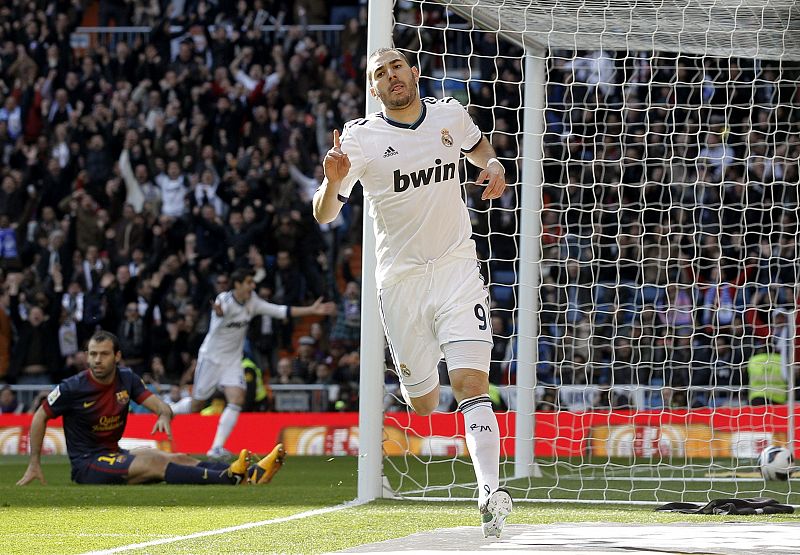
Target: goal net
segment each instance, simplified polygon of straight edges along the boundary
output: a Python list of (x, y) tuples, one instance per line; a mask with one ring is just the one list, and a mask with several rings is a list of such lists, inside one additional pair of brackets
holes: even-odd
[[(499, 201), (481, 202), (475, 168), (463, 163), (464, 195), (492, 299), (491, 321), (495, 339), (490, 376), (502, 437), (502, 480), (516, 499), (641, 502), (700, 501), (729, 496), (771, 496), (783, 502), (800, 503), (799, 482), (764, 481), (755, 458), (766, 446), (781, 445), (797, 452), (794, 401), (797, 397), (798, 202), (800, 139), (800, 14), (793, 1), (539, 1), (463, 0), (444, 2), (401, 0), (393, 9), (393, 42), (419, 67), (421, 95), (459, 98), (490, 139), (506, 169), (508, 191)], [(438, 412), (426, 418), (412, 415), (399, 398), (393, 373), (387, 370), (382, 461), (386, 496), (458, 499), (475, 497), (475, 482), (463, 435), (463, 421), (446, 386)], [(364, 341), (380, 341), (380, 330), (365, 330)]]

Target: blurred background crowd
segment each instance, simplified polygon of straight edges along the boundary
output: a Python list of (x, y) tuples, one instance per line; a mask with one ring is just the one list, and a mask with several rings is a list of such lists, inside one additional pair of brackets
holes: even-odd
[[(547, 58), (542, 209), (537, 322), (537, 405), (540, 410), (681, 407), (785, 403), (794, 362), (800, 358), (796, 345), (798, 286), (798, 188), (800, 184), (800, 63), (787, 61), (726, 58), (658, 52), (567, 51), (552, 49)], [(474, 119), (490, 135), (511, 184), (522, 180), (522, 107), (525, 93), (524, 50), (497, 39), (496, 33), (475, 31), (431, 12), (421, 29), (415, 12), (404, 12), (397, 17), (396, 42), (421, 55), (423, 94), (449, 94), (469, 101)], [(492, 324), (496, 339), (490, 378), (494, 384), (515, 384), (517, 342), (534, 339), (518, 337), (515, 311), (519, 298), (520, 187), (513, 187), (486, 212), (478, 188), (467, 189), (476, 238), (493, 296)], [(453, 30), (443, 33), (437, 27), (447, 22)]]
[[(3, 291), (0, 319), (0, 380), (28, 386), (54, 383), (85, 367), (84, 343), (98, 326), (118, 334), (126, 363), (154, 384), (190, 385), (197, 351), (208, 328), (211, 301), (230, 287), (229, 272), (243, 264), (255, 269), (258, 295), (277, 304), (306, 305), (320, 297), (340, 303), (340, 313), (330, 321), (310, 319), (291, 322), (256, 319), (248, 332), (247, 355), (265, 379), (284, 384), (357, 384), (360, 311), (360, 200), (356, 197), (333, 224), (319, 226), (312, 217), (310, 199), (321, 179), (320, 153), (327, 151), (331, 130), (363, 112), (364, 13), (356, 3), (339, 2), (334, 11), (324, 2), (174, 2), (113, 0), (96, 2), (72, 1), (9, 1), (0, 8), (0, 262)], [(127, 33), (74, 33), (77, 27), (89, 25), (144, 26)], [(336, 22), (337, 33), (306, 30)], [(350, 397), (343, 395), (344, 408), (352, 408)]]
[[(215, 2), (204, 0), (16, 0), (0, 5), (0, 312), (0, 382), (36, 386), (54, 383), (85, 367), (84, 341), (99, 326), (120, 336), (125, 362), (155, 386), (173, 386), (167, 397), (179, 398), (191, 382), (197, 351), (208, 328), (211, 299), (232, 286), (228, 274), (240, 265), (254, 268), (260, 297), (279, 304), (305, 305), (320, 297), (339, 303), (336, 317), (289, 322), (258, 318), (251, 324), (246, 350), (251, 388), (248, 410), (273, 409), (269, 385), (337, 385), (330, 402), (340, 411), (356, 408), (359, 366), (361, 202), (358, 187), (336, 222), (319, 226), (312, 217), (310, 199), (322, 179), (321, 158), (329, 147), (331, 132), (365, 111), (366, 11), (358, 1), (330, 3), (320, 0)], [(797, 296), (798, 162), (800, 155), (800, 97), (797, 67), (779, 63), (642, 53), (552, 52), (548, 64), (538, 366), (542, 411), (562, 407), (561, 386), (594, 384), (603, 393), (590, 401), (594, 407), (630, 407), (632, 400), (611, 386), (646, 385), (660, 389), (652, 402), (677, 407), (734, 403), (785, 402), (786, 398), (748, 395), (748, 365), (759, 355), (775, 367), (759, 379), (785, 378)], [(399, 8), (395, 41), (428, 76), (441, 75), (445, 65), (472, 70), (473, 80), (422, 79), (422, 95), (450, 94), (470, 103), (475, 122), (490, 136), (512, 184), (518, 184), (523, 83), (522, 51), (487, 33), (437, 30), (445, 12), (433, 10), (421, 28), (418, 11)], [(518, 265), (519, 187), (514, 186), (486, 212), (477, 187), (466, 187), (476, 239), (493, 295), (494, 349), (490, 380), (500, 386), (515, 383), (517, 341), (514, 314)], [(126, 33), (74, 33), (86, 25), (139, 26)], [(472, 57), (440, 55), (465, 40)], [(0, 413), (15, 405), (8, 387), (0, 392)], [(425, 35), (425, 53), (412, 56)]]

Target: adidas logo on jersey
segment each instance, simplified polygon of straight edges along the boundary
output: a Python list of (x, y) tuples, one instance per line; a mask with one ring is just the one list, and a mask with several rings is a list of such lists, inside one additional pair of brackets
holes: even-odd
[(383, 155), (383, 158), (387, 158), (398, 154), (398, 152), (391, 146), (389, 146), (386, 150)]

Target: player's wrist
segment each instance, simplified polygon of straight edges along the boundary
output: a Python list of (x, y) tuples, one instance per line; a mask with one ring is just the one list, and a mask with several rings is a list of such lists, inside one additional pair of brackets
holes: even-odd
[(503, 172), (505, 171), (504, 167), (497, 157), (491, 157), (487, 162), (487, 170), (492, 164), (496, 164)]

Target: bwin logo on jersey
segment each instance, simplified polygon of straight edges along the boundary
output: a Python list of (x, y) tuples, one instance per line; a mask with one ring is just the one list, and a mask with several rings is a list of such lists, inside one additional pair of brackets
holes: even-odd
[(437, 158), (435, 161), (435, 166), (415, 171), (408, 174), (402, 174), (398, 168), (393, 173), (394, 181), (394, 192), (402, 192), (409, 188), (411, 185), (415, 188), (432, 183), (437, 183), (455, 178), (456, 173), (456, 163), (450, 163), (442, 165), (442, 160)]

